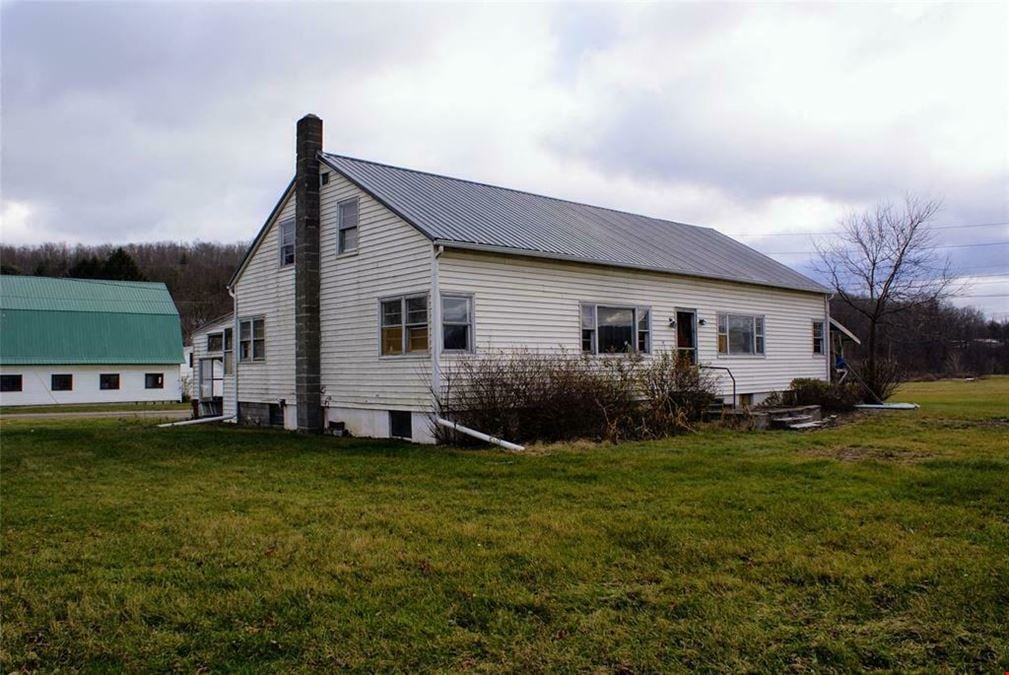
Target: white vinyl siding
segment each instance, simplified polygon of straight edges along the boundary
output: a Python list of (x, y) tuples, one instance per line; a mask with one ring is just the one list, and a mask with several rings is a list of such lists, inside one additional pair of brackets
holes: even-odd
[[(379, 347), (379, 301), (383, 298), (430, 294), (431, 244), (424, 236), (336, 172), (321, 189), (320, 272), (321, 374), (324, 405), (331, 408), (363, 408), (429, 410), (431, 398), (429, 389), (431, 362), (428, 350), (406, 355), (410, 358), (382, 358)], [(295, 311), (294, 264), (277, 270), (279, 239), (277, 223), (294, 215), (295, 201), (292, 191), (267, 230), (235, 286), (240, 317), (265, 318), (265, 361), (239, 362), (238, 384), (240, 401), (271, 403), (284, 399), (291, 410), (296, 406), (295, 373)], [(339, 204), (347, 204), (357, 200), (355, 255), (339, 255)], [(225, 378), (225, 415), (234, 413), (234, 377)]]
[[(235, 287), (238, 314), (242, 319), (254, 317), (263, 318), (268, 337), (265, 342), (264, 360), (243, 361), (236, 351), (238, 377), (239, 401), (271, 403), (284, 399), (292, 406), (295, 400), (295, 264), (278, 267), (280, 252), (280, 229), (278, 223), (295, 217), (295, 202), (293, 189), (288, 192), (282, 205), (249, 260)], [(234, 414), (234, 374), (224, 378), (224, 415)], [(239, 336), (235, 335), (235, 347), (238, 348)]]
[[(339, 174), (333, 171), (328, 183), (321, 188), (321, 374), (324, 403), (333, 408), (360, 408), (429, 410), (431, 401), (430, 385), (431, 359), (429, 349), (397, 357), (382, 357), (380, 347), (380, 300), (397, 297), (430, 296), (432, 243), (415, 229)], [(339, 204), (347, 204), (349, 200), (357, 200), (356, 254), (352, 255), (333, 255), (339, 248)], [(427, 314), (429, 322), (432, 313), (429, 305)]]
[[(824, 299), (822, 295), (734, 283), (599, 266), (447, 249), (440, 259), (440, 282), (443, 294), (453, 290), (474, 294), (474, 337), (477, 352), (525, 347), (542, 351), (560, 349), (578, 353), (582, 348), (582, 307), (587, 299), (606, 307), (650, 307), (651, 321), (649, 339), (652, 353), (676, 348), (676, 329), (668, 324), (676, 315), (677, 307), (697, 308), (697, 338), (699, 362), (729, 367), (737, 380), (739, 393), (784, 390), (794, 377), (824, 378), (826, 374), (822, 358), (815, 358), (810, 349), (810, 321), (824, 318)], [(717, 357), (717, 313), (763, 315), (767, 354), (762, 358)], [(732, 390), (727, 377), (718, 375), (724, 393)]]

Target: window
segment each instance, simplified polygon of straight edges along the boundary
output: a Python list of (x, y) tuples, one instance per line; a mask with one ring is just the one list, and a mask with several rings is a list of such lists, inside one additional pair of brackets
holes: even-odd
[(233, 328), (226, 328), (223, 332), (223, 351), (224, 355), (223, 364), (224, 374), (227, 375), (233, 373), (234, 359)]
[(164, 389), (164, 377), (163, 373), (145, 373), (145, 389)]
[(191, 370), (193, 367), (193, 362), (194, 364), (193, 357), (193, 353), (191, 350), (188, 354), (188, 366)]
[(212, 333), (207, 335), (207, 352), (218, 352), (222, 351), (223, 343), (223, 333)]
[(649, 308), (639, 307), (623, 307), (583, 304), (581, 308), (581, 344), (583, 352), (600, 354), (634, 352), (649, 353), (651, 349), (651, 320)]
[(813, 354), (825, 354), (826, 350), (824, 331), (824, 321), (812, 321)]
[(99, 379), (100, 390), (118, 390), (120, 387), (120, 378), (119, 374), (100, 374)]
[(0, 392), (18, 392), (22, 391), (23, 381), (22, 375), (18, 374), (19, 375), (0, 375)]
[(339, 234), (338, 253), (343, 253), (355, 251), (358, 247), (358, 200), (355, 198), (338, 203)]
[(261, 318), (240, 319), (239, 362), (256, 361), (265, 361), (265, 320)]
[(72, 374), (51, 374), (51, 391), (71, 391), (73, 388), (73, 378)]
[(397, 355), (408, 353), (426, 352), (428, 348), (428, 299), (426, 295), (386, 299), (381, 301), (381, 355)]
[(412, 438), (412, 413), (408, 411), (389, 411), (390, 437), (408, 439)]
[(467, 296), (457, 296), (447, 295), (442, 297), (442, 321), (443, 343), (442, 348), (447, 351), (473, 351), (473, 323), (472, 298)]
[(320, 185), (328, 185), (330, 177), (330, 172), (324, 172), (320, 174)]
[(728, 314), (721, 313), (717, 315), (718, 337), (718, 353), (726, 355), (763, 355), (765, 351), (764, 336), (764, 316)]
[(282, 221), (279, 225), (280, 247), (280, 265), (285, 266), (293, 264), (295, 260), (295, 221), (292, 219)]

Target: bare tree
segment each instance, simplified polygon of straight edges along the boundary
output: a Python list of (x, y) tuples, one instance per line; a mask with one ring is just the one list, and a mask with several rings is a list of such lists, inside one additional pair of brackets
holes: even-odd
[(817, 270), (829, 280), (837, 297), (868, 321), (867, 355), (863, 376), (872, 392), (884, 398), (892, 392), (892, 364), (881, 358), (879, 352), (879, 331), (896, 315), (926, 304), (938, 302), (951, 293), (953, 280), (948, 259), (940, 257), (930, 223), (942, 205), (938, 200), (908, 196), (901, 207), (884, 201), (863, 212), (853, 212), (840, 221), (840, 233), (831, 245), (816, 247), (819, 255)]

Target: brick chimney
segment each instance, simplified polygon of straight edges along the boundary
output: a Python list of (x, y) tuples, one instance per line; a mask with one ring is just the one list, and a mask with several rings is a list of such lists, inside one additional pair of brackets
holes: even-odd
[(296, 383), (297, 421), (298, 431), (317, 432), (323, 429), (321, 402), (320, 349), (320, 184), (319, 177), (320, 167), (317, 155), (322, 149), (322, 119), (309, 113), (297, 122), (296, 156), (295, 295)]

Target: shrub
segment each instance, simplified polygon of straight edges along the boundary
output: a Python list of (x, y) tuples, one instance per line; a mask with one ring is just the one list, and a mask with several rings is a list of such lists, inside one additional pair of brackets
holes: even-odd
[[(716, 391), (710, 377), (685, 361), (679, 363), (672, 354), (659, 354), (649, 361), (638, 355), (596, 357), (563, 353), (545, 354), (524, 350), (463, 357), (450, 362), (444, 372), (444, 387), (437, 397), (441, 415), (459, 423), (502, 438), (520, 442), (535, 440), (551, 442), (584, 438), (618, 440), (653, 438), (670, 434), (687, 428), (713, 400)], [(439, 440), (464, 440), (438, 427)]]
[(784, 393), (783, 399), (792, 405), (820, 405), (824, 410), (837, 411), (846, 411), (854, 409), (855, 404), (860, 403), (863, 399), (862, 386), (851, 382), (839, 383), (830, 383), (817, 379), (798, 378), (793, 380), (788, 391)]
[[(873, 394), (877, 395), (884, 401), (891, 397), (904, 379), (902, 369), (899, 363), (894, 359), (880, 358), (875, 361), (873, 369), (866, 368), (861, 374), (866, 385)], [(866, 400), (872, 400), (872, 394), (866, 395)]]

